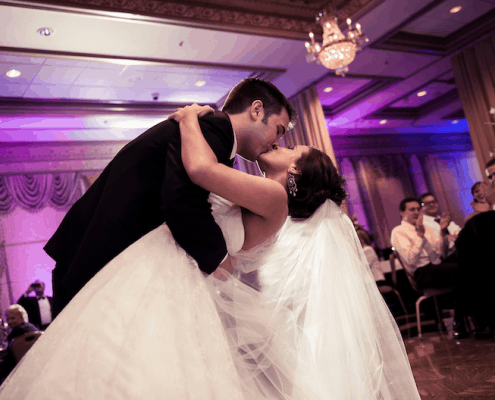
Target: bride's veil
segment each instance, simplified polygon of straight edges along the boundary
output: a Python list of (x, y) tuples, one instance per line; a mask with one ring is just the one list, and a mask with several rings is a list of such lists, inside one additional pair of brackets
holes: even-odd
[(307, 220), (288, 219), (280, 233), (274, 246), (262, 257), (259, 272), (263, 294), (291, 310), (291, 316), (300, 330), (297, 346), (301, 369), (297, 368), (297, 374), (312, 387), (319, 398), (345, 399), (419, 399), (405, 348), (397, 326), (375, 283), (352, 222), (333, 201), (328, 200)]
[(257, 268), (261, 285), (261, 294), (247, 288), (232, 277), (223, 283), (217, 282), (216, 292), (220, 313), (224, 321), (229, 320), (227, 334), (232, 344), (242, 356), (236, 362), (240, 370), (248, 368), (249, 372), (240, 376), (248, 376), (251, 381), (245, 387), (273, 387), (273, 393), (253, 394), (253, 398), (305, 399), (309, 398), (362, 400), (379, 399), (420, 399), (417, 390), (400, 332), (376, 285), (351, 221), (333, 201), (327, 200), (309, 219), (301, 220), (288, 218), (274, 243), (260, 254), (241, 264), (244, 273)]

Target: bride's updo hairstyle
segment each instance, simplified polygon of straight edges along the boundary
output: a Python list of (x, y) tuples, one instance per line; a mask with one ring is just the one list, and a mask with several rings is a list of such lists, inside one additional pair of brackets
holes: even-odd
[(312, 148), (302, 155), (296, 163), (296, 166), (301, 170), (301, 175), (294, 175), (297, 187), (296, 197), (289, 194), (288, 201), (289, 215), (294, 218), (309, 218), (328, 198), (340, 206), (347, 194), (344, 188), (345, 179), (339, 175), (336, 168), (330, 158), (324, 153), (316, 149)]

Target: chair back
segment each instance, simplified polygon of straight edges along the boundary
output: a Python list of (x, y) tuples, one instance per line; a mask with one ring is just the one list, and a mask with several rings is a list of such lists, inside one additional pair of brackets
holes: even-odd
[(396, 258), (394, 254), (394, 252), (392, 252), (389, 256), (389, 260), (391, 271), (391, 278), (394, 288), (397, 286), (397, 275), (395, 262)]
[(415, 280), (413, 275), (406, 269), (404, 264), (400, 256), (396, 250), (394, 250), (392, 254), (390, 256), (391, 268), (393, 264), (394, 271), (395, 269), (395, 260), (398, 260), (402, 267), (413, 289), (417, 292), (421, 294), (422, 294), (422, 291), (418, 286)]
[(40, 331), (35, 331), (33, 332), (28, 332), (20, 336), (13, 339), (10, 345), (11, 350), (17, 364), (20, 360), (34, 344), (38, 338), (44, 333)]

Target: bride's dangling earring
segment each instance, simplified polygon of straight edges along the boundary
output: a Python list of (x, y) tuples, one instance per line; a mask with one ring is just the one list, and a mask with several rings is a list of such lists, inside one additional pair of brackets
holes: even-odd
[(289, 190), (289, 194), (295, 197), (297, 193), (297, 187), (294, 175), (290, 173), (288, 173), (287, 181), (287, 185)]

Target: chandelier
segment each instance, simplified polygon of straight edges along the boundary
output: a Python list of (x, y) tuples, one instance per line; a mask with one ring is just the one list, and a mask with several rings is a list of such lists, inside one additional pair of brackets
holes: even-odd
[(323, 40), (321, 45), (315, 41), (313, 32), (308, 33), (311, 41), (305, 43), (308, 52), (307, 57), (307, 61), (320, 63), (324, 66), (329, 69), (335, 70), (336, 75), (344, 76), (348, 71), (348, 66), (355, 58), (356, 52), (360, 50), (363, 44), (369, 40), (362, 32), (360, 24), (352, 25), (351, 19), (347, 18), (348, 29), (346, 38), (339, 28), (337, 18), (333, 15), (328, 15), (325, 11), (316, 16), (316, 22), (322, 26), (323, 32)]

